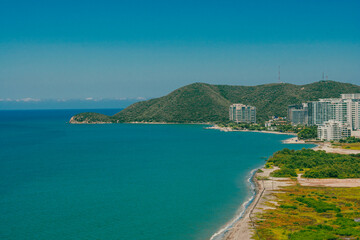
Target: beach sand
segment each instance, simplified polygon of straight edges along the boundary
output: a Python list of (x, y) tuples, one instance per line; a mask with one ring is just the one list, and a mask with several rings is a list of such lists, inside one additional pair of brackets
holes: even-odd
[(292, 137), (294, 138), (290, 138), (282, 141), (284, 142), (282, 143), (289, 144), (305, 144), (307, 143), (303, 140), (298, 139), (298, 137)]
[(212, 125), (214, 126), (206, 127), (206, 129), (211, 129), (218, 130), (226, 132), (251, 132), (268, 133), (274, 134), (287, 135), (292, 135), (296, 136), (298, 134), (294, 133), (279, 132), (275, 131), (267, 131), (249, 130), (239, 130), (233, 129), (229, 127), (220, 127), (217, 125)]
[[(247, 209), (244, 215), (225, 235), (223, 239), (226, 240), (247, 240), (251, 238), (256, 232), (254, 226), (254, 222), (256, 221), (255, 214), (269, 208), (265, 203), (269, 201), (276, 201), (271, 193), (280, 189), (280, 187), (287, 186), (291, 185), (296, 183), (288, 178), (273, 178), (269, 176), (271, 172), (279, 168), (268, 169), (262, 168), (263, 173), (256, 173), (254, 177), (254, 181), (257, 187), (257, 193), (255, 198), (251, 205)], [(260, 178), (268, 178), (268, 180), (257, 180), (258, 176)]]
[(360, 179), (353, 178), (349, 179), (318, 179), (302, 178), (300, 174), (299, 175), (297, 179), (299, 184), (303, 186), (320, 187), (360, 187)]

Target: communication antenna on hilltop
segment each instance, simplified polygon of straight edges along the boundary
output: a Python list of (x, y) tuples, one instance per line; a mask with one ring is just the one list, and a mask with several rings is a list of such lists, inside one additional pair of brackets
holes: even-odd
[(326, 80), (324, 78), (324, 72), (322, 72), (322, 80)]
[(281, 83), (280, 74), (280, 64), (278, 67), (278, 82)]
[(328, 80), (328, 75), (326, 73), (326, 80)]

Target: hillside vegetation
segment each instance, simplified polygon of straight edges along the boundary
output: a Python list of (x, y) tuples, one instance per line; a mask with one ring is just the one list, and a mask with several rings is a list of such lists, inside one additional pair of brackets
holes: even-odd
[(71, 118), (70, 122), (73, 123), (90, 123), (88, 124), (95, 123), (112, 123), (116, 121), (112, 119), (112, 117), (102, 114), (98, 113), (86, 112), (84, 113), (78, 114)]
[[(196, 83), (185, 86), (176, 90), (165, 96), (133, 104), (115, 115), (107, 119), (108, 122), (163, 122), (186, 123), (223, 122), (228, 120), (228, 110), (231, 103), (241, 103), (251, 105), (257, 107), (257, 118), (258, 122), (263, 122), (273, 115), (278, 116), (286, 116), (287, 112), (287, 106), (293, 104), (298, 104), (302, 102), (316, 100), (320, 98), (339, 98), (341, 93), (356, 93), (360, 92), (360, 86), (332, 81), (321, 81), (306, 85), (280, 84), (269, 84), (254, 86), (243, 86), (213, 85), (202, 83)], [(75, 123), (84, 118), (83, 114), (79, 114), (75, 116), (71, 122)], [(89, 117), (89, 113), (86, 114), (91, 123), (95, 123)], [(99, 117), (99, 115), (94, 115), (94, 117)]]

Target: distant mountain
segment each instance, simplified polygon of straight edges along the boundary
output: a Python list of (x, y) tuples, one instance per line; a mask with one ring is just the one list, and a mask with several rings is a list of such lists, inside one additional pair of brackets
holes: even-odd
[(195, 83), (180, 88), (163, 97), (135, 103), (113, 116), (108, 116), (95, 113), (83, 113), (76, 115), (71, 119), (70, 123), (125, 122), (158, 122), (181, 123), (198, 123), (228, 121), (228, 112), (229, 106), (233, 103), (241, 103), (257, 107), (257, 116), (258, 122), (262, 122), (273, 116), (286, 116), (288, 105), (317, 100), (320, 98), (338, 98), (343, 93), (360, 93), (360, 86), (352, 84), (332, 81), (320, 81), (314, 83), (303, 85), (296, 85), (283, 83), (269, 84), (254, 86), (213, 85), (202, 83)]

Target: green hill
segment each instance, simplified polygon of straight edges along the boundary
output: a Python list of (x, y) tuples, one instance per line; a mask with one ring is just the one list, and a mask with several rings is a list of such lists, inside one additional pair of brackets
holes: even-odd
[(84, 112), (86, 113), (81, 113), (74, 116), (70, 119), (70, 123), (108, 123), (113, 122), (113, 121), (112, 117), (102, 114), (90, 112)]
[(228, 121), (228, 109), (231, 103), (241, 103), (251, 105), (257, 107), (257, 118), (259, 123), (274, 115), (279, 116), (286, 116), (287, 112), (287, 105), (296, 104), (307, 101), (317, 100), (320, 98), (339, 98), (341, 93), (360, 93), (360, 86), (351, 84), (332, 81), (321, 81), (305, 85), (280, 84), (269, 84), (254, 86), (243, 86), (213, 85), (202, 83), (196, 83), (188, 85), (178, 89), (163, 97), (135, 103), (113, 116), (108, 116), (92, 113), (82, 113), (74, 116), (70, 122), (75, 123), (117, 122), (162, 122), (185, 123), (196, 123)]

